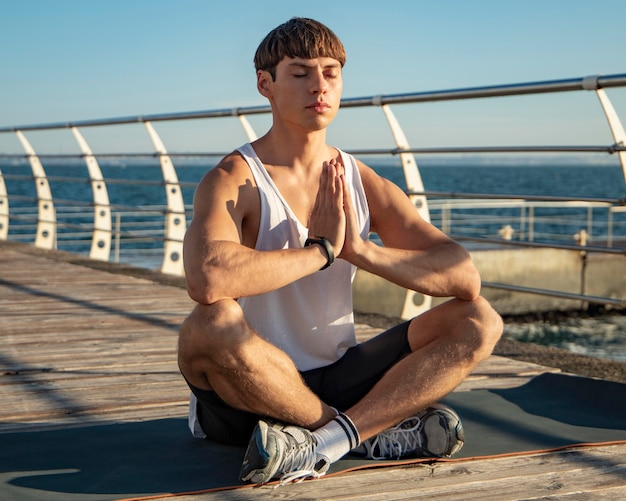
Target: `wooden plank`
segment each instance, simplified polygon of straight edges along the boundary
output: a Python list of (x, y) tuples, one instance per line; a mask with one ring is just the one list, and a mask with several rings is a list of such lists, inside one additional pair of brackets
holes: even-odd
[(625, 499), (622, 495), (626, 494), (626, 445), (567, 450), (553, 453), (488, 459), (417, 465), (408, 467), (392, 467), (354, 472), (278, 487), (274, 485), (238, 489), (225, 492), (202, 493), (191, 496), (176, 496), (179, 501), (208, 501), (228, 498), (232, 501), (241, 500), (319, 499), (320, 494), (326, 501), (423, 499), (432, 500), (465, 500), (472, 499), (501, 501), (527, 499), (559, 499), (563, 496), (582, 496), (578, 499)]
[(0, 433), (0, 438), (2, 433), (25, 432), (45, 431), (57, 429), (68, 429), (88, 426), (105, 425), (129, 422), (137, 422), (175, 418), (185, 421), (189, 402), (185, 401), (184, 403), (176, 402), (147, 404), (139, 407), (121, 408), (112, 409), (107, 412), (101, 411), (97, 413), (54, 416), (48, 415), (40, 419), (33, 418), (27, 422), (22, 421), (16, 422), (3, 423)]
[(173, 415), (185, 417), (189, 391), (177, 368), (176, 347), (178, 326), (194, 305), (182, 288), (158, 285), (148, 280), (108, 273), (66, 263), (52, 263), (48, 260), (2, 249), (0, 263), (0, 329), (3, 345), (0, 361), (0, 398), (13, 404), (0, 407), (0, 431), (14, 431), (20, 427), (71, 426), (87, 422), (135, 420)]

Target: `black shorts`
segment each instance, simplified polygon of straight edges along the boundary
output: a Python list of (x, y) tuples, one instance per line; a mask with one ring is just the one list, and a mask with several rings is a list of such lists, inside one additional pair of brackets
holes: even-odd
[[(301, 373), (304, 380), (311, 390), (315, 393), (327, 404), (341, 411), (345, 411), (366, 395), (388, 370), (411, 351), (408, 341), (408, 321), (407, 321), (349, 349), (341, 359), (331, 365), (307, 371)], [(200, 426), (209, 439), (224, 443), (236, 445), (246, 445), (255, 425), (262, 416), (233, 408), (224, 402), (215, 392), (201, 389), (188, 383), (198, 402), (197, 412)]]

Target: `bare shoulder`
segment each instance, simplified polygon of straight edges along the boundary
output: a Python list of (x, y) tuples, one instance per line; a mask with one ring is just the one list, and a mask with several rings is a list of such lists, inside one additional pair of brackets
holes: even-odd
[(213, 169), (206, 173), (197, 186), (194, 197), (194, 208), (192, 220), (187, 232), (186, 240), (191, 241), (195, 238), (197, 241), (226, 240), (248, 244), (255, 242), (258, 225), (258, 216), (260, 199), (253, 175), (245, 159), (236, 151), (224, 157)]
[(233, 152), (224, 157), (217, 165), (206, 173), (197, 186), (193, 204), (204, 203), (208, 200), (215, 202), (224, 202), (228, 200), (235, 200), (239, 201), (242, 197), (251, 196), (256, 192), (256, 184), (253, 176), (247, 163), (238, 152)]
[(226, 187), (231, 184), (236, 184), (247, 181), (245, 179), (253, 179), (252, 174), (246, 162), (240, 154), (235, 151), (222, 158), (219, 163), (205, 174), (199, 184), (199, 188), (217, 188)]

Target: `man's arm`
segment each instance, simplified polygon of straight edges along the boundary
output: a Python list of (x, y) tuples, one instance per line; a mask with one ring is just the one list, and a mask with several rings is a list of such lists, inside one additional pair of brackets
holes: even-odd
[(184, 261), (187, 289), (191, 298), (202, 304), (210, 304), (223, 299), (232, 299), (264, 293), (279, 288), (320, 269), (326, 261), (325, 250), (318, 245), (303, 248), (268, 251), (254, 250), (259, 225), (260, 199), (250, 171), (245, 161), (236, 153), (228, 156), (216, 167), (207, 173), (199, 184), (194, 197), (194, 215), (184, 238)]
[[(467, 251), (431, 224), (423, 220), (406, 195), (393, 183), (379, 176), (370, 168), (359, 162), (360, 170), (370, 210), (371, 230), (377, 233), (383, 243), (382, 247), (361, 238), (355, 226), (352, 202), (345, 204), (348, 227), (342, 257), (357, 266), (403, 287), (437, 297), (455, 297), (467, 300), (475, 299), (480, 293), (480, 277)], [(346, 190), (344, 197), (350, 197)]]

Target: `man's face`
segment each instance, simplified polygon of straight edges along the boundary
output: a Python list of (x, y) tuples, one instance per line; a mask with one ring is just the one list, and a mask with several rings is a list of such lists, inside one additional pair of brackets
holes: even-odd
[(342, 91), (342, 70), (341, 65), (337, 60), (327, 57), (321, 57), (312, 59), (284, 57), (276, 67), (276, 77), (274, 82), (267, 71), (258, 71), (258, 84), (260, 92), (272, 102), (275, 117), (309, 130), (318, 130), (327, 127), (335, 116), (338, 110)]

